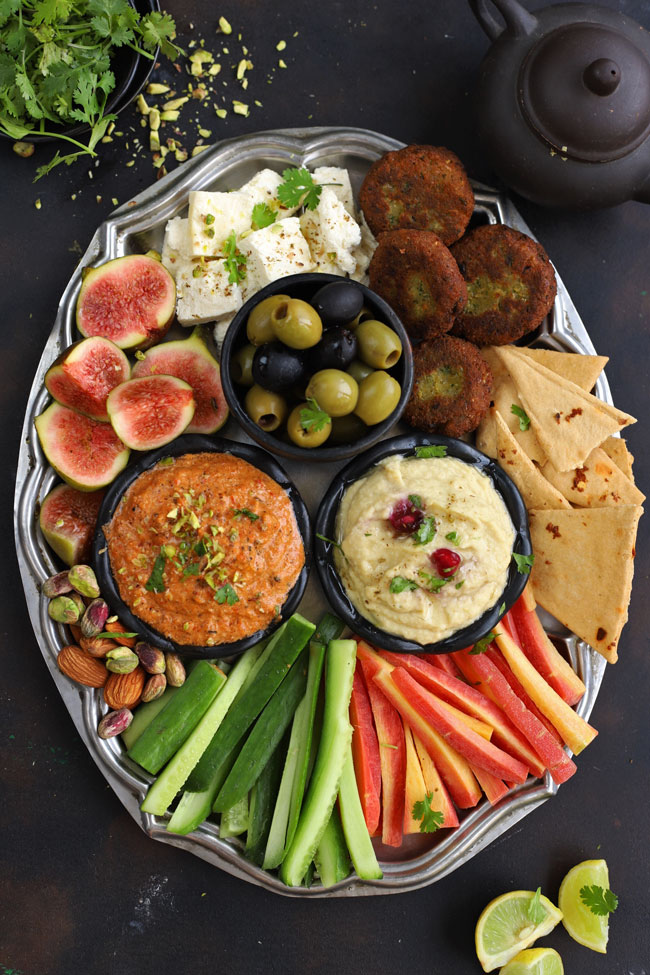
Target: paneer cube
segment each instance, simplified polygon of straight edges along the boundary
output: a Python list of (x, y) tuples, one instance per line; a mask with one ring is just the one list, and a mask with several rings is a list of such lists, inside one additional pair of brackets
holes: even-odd
[(252, 205), (250, 195), (240, 190), (231, 192), (214, 192), (194, 191), (189, 193), (189, 231), (191, 254), (195, 257), (206, 256), (211, 257), (220, 256), (223, 252), (223, 243), (234, 230), (237, 237), (245, 231), (250, 230)]
[(315, 169), (312, 174), (314, 182), (322, 186), (326, 185), (332, 190), (348, 212), (354, 219), (355, 215), (354, 201), (352, 188), (348, 171), (344, 168), (323, 166)]
[(306, 210), (300, 217), (300, 224), (303, 235), (307, 241), (315, 264), (315, 270), (320, 273), (341, 275), (345, 272), (334, 261), (335, 255), (326, 251), (320, 230), (320, 221), (316, 211)]
[(366, 222), (365, 217), (361, 214), (360, 226), (361, 228), (361, 242), (351, 251), (356, 261), (356, 266), (355, 271), (350, 275), (353, 279), (365, 284), (367, 284), (367, 270), (378, 243), (372, 232)]
[(242, 306), (242, 294), (240, 286), (229, 282), (229, 271), (225, 268), (223, 260), (210, 260), (203, 263), (188, 261), (177, 264), (176, 280), (177, 292), (177, 319), (181, 325), (191, 326), (201, 323), (211, 322), (233, 314)]
[(330, 187), (323, 187), (316, 211), (306, 211), (310, 215), (304, 223), (314, 258), (319, 264), (319, 270), (324, 270), (327, 263), (338, 266), (338, 273), (351, 273), (355, 271), (356, 261), (351, 250), (361, 242), (361, 229)]
[(296, 217), (290, 217), (248, 235), (239, 242), (239, 249), (247, 256), (246, 271), (246, 278), (242, 284), (244, 299), (255, 293), (267, 284), (284, 276), (313, 270), (314, 266), (309, 247), (300, 229), (300, 220)]
[(278, 173), (268, 168), (260, 171), (241, 188), (240, 192), (245, 193), (250, 197), (253, 206), (260, 203), (265, 203), (277, 214), (276, 219), (280, 220), (292, 215), (298, 210), (298, 206), (289, 208), (282, 205), (278, 197), (278, 187), (283, 183), (283, 177)]
[(161, 258), (163, 265), (175, 279), (178, 262), (185, 262), (191, 260), (191, 249), (189, 237), (188, 218), (173, 217), (166, 225)]

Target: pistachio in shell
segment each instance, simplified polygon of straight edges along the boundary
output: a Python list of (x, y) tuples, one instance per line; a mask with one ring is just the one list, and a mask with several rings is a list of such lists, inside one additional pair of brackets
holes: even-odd
[(74, 590), (81, 595), (93, 599), (99, 597), (100, 592), (96, 577), (92, 568), (87, 565), (80, 564), (72, 567), (68, 572), (68, 578), (71, 585)]
[(81, 630), (84, 637), (91, 639), (95, 637), (103, 631), (109, 612), (108, 604), (101, 597), (92, 600), (86, 608), (81, 619)]
[(165, 674), (161, 673), (157, 673), (149, 677), (144, 686), (141, 698), (141, 702), (146, 703), (155, 700), (163, 694), (167, 686), (167, 680)]
[(144, 641), (139, 641), (136, 645), (134, 649), (144, 670), (150, 675), (161, 674), (164, 672), (166, 667), (165, 654), (159, 649)]
[(51, 598), (69, 593), (73, 588), (68, 577), (68, 570), (65, 570), (52, 576), (43, 582), (41, 589), (44, 596)]
[(67, 595), (62, 595), (54, 598), (48, 603), (48, 614), (56, 622), (67, 624), (75, 623), (79, 620), (80, 614), (79, 608), (74, 600)]
[(126, 707), (116, 711), (110, 711), (100, 720), (97, 731), (100, 738), (107, 739), (114, 737), (120, 734), (128, 728), (133, 719), (133, 713)]
[(166, 653), (165, 656), (167, 681), (170, 686), (177, 687), (181, 686), (185, 682), (186, 676), (185, 668), (179, 656), (173, 653)]
[(123, 674), (130, 673), (135, 670), (139, 663), (139, 659), (133, 651), (126, 647), (118, 646), (107, 653), (105, 660), (107, 669), (114, 673)]

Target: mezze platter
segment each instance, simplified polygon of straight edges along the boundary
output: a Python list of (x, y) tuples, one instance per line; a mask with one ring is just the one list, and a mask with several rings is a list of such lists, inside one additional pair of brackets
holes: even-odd
[[(43, 382), (45, 372), (60, 352), (76, 340), (75, 305), (83, 268), (125, 255), (161, 249), (166, 221), (186, 211), (190, 190), (231, 189), (241, 185), (262, 168), (334, 166), (347, 167), (356, 194), (370, 164), (388, 151), (401, 148), (403, 144), (384, 135), (356, 128), (310, 128), (258, 133), (216, 144), (118, 209), (97, 231), (62, 295), (57, 315), (34, 379), (25, 415), (17, 473), (14, 522), (17, 553), (29, 614), (44, 661), (86, 747), (125, 809), (151, 838), (186, 850), (236, 877), (286, 896), (313, 897), (363, 896), (413, 890), (435, 882), (455, 870), (558, 791), (548, 772), (543, 780), (531, 779), (514, 789), (493, 809), (485, 799), (475, 808), (463, 813), (459, 827), (430, 836), (407, 836), (399, 849), (378, 848), (384, 879), (364, 883), (353, 875), (333, 887), (287, 888), (278, 878), (247, 861), (238, 839), (220, 840), (217, 824), (206, 822), (186, 838), (166, 832), (166, 818), (150, 816), (139, 809), (152, 778), (128, 759), (119, 738), (101, 740), (95, 732), (104, 708), (99, 692), (71, 682), (57, 668), (56, 657), (62, 645), (68, 641), (64, 628), (47, 616), (47, 601), (39, 594), (42, 582), (59, 569), (41, 534), (37, 516), (39, 504), (58, 479), (47, 462), (34, 431), (34, 420), (50, 400)], [(557, 297), (550, 315), (530, 341), (539, 347), (594, 355), (592, 342), (558, 274)], [(549, 618), (543, 620), (587, 687), (577, 709), (582, 718), (589, 718), (605, 671), (605, 659)], [(474, 222), (504, 223), (533, 236), (508, 197), (476, 183)], [(281, 463), (298, 486), (312, 514), (340, 464), (303, 465), (283, 459)], [(314, 571), (299, 611), (315, 620), (327, 608)], [(612, 402), (606, 378), (601, 374), (594, 391), (603, 401)], [(220, 434), (245, 441), (232, 416)]]

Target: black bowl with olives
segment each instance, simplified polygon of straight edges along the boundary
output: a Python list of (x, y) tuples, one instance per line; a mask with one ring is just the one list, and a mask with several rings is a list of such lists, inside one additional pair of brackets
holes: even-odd
[(413, 378), (412, 350), (405, 329), (389, 305), (367, 287), (355, 281), (335, 275), (306, 273), (284, 277), (266, 286), (245, 303), (230, 324), (222, 347), (221, 364), (223, 389), (229, 407), (249, 436), (263, 447), (284, 457), (326, 462), (348, 458), (379, 441), (400, 418), (410, 395)]

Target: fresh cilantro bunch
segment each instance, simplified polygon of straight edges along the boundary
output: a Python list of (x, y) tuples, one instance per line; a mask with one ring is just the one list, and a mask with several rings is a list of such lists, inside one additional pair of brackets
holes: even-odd
[[(77, 148), (63, 156), (58, 150), (53, 159), (37, 171), (37, 180), (63, 161), (68, 165), (82, 155), (95, 156), (97, 145), (116, 116), (105, 111), (108, 98), (115, 87), (115, 78), (110, 61), (118, 48), (128, 47), (153, 61), (157, 48), (171, 58), (182, 52), (171, 42), (175, 34), (175, 22), (168, 14), (153, 12), (142, 16), (125, 0), (0, 0), (0, 131), (11, 138), (21, 140), (37, 134), (51, 136)], [(85, 124), (90, 130), (87, 140), (81, 141), (61, 132), (58, 127)]]

